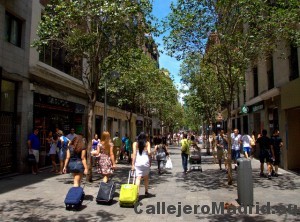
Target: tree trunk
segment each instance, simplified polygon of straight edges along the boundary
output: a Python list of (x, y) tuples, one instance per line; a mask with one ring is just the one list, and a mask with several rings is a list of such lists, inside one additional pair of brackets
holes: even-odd
[(231, 147), (231, 132), (232, 128), (231, 119), (231, 105), (227, 106), (228, 117), (227, 120), (227, 131), (228, 147), (228, 155), (227, 159), (228, 175), (228, 185), (232, 185), (233, 181), (232, 174), (232, 168)]
[(88, 124), (87, 122), (88, 132), (87, 138), (88, 140), (87, 153), (87, 157), (88, 173), (86, 177), (86, 179), (88, 182), (92, 182), (93, 175), (92, 174), (92, 159), (91, 152), (92, 142), (93, 134), (92, 136), (93, 122), (94, 114), (95, 102), (89, 102), (88, 107)]
[(129, 120), (129, 135), (128, 135), (131, 141), (132, 141), (132, 130), (131, 125), (132, 115), (133, 111), (131, 109), (129, 116), (130, 117), (127, 117), (128, 122)]

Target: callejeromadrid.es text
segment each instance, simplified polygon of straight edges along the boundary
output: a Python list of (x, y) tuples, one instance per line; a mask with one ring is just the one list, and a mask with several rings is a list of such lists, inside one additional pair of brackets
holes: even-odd
[(168, 205), (164, 202), (157, 202), (153, 205), (145, 205), (141, 202), (137, 202), (134, 207), (135, 214), (140, 214), (144, 213), (149, 214), (173, 214), (179, 217), (183, 214), (290, 214), (295, 215), (300, 214), (299, 208), (295, 204), (281, 205), (277, 205), (271, 206), (271, 202), (267, 202), (265, 205), (261, 205), (257, 201), (256, 204), (251, 206), (242, 206), (244, 205), (236, 206), (230, 206), (225, 209), (225, 202), (212, 202), (211, 205), (184, 205), (180, 202), (177, 203), (177, 205), (172, 204)]

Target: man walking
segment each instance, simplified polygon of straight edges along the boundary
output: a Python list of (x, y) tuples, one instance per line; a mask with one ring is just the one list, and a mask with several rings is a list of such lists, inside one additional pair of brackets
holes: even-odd
[(75, 133), (75, 129), (73, 128), (71, 128), (70, 133), (66, 136), (71, 142), (73, 140), (76, 135)]
[(222, 162), (222, 158), (224, 158), (224, 163), (226, 171), (227, 171), (227, 162), (226, 164), (227, 159), (228, 141), (225, 135), (224, 134), (224, 130), (221, 130), (219, 135), (217, 136), (216, 141), (217, 153), (217, 157), (219, 165), (220, 170), (222, 170), (222, 165), (221, 167)]
[(238, 129), (234, 129), (232, 136), (231, 134), (232, 144), (232, 155), (231, 155), (233, 162), (235, 166), (235, 169), (237, 169), (237, 159), (241, 158), (240, 157), (240, 150), (241, 138), (241, 134), (240, 136), (239, 131)]
[(183, 135), (183, 138), (180, 143), (181, 143), (181, 153), (182, 161), (182, 165), (184, 172), (182, 173), (187, 174), (188, 170), (188, 156), (190, 152), (189, 149), (190, 145), (190, 141), (187, 139), (187, 135), (185, 132)]
[(29, 151), (28, 150), (29, 154), (33, 154), (35, 157), (35, 164), (32, 164), (32, 174), (36, 175), (38, 172), (39, 155), (40, 145), (40, 140), (38, 136), (39, 130), (38, 128), (34, 128), (34, 132), (29, 135), (27, 143)]
[(271, 138), (271, 144), (273, 145), (275, 160), (273, 164), (274, 164), (275, 169), (274, 176), (277, 177), (278, 175), (278, 167), (280, 163), (280, 157), (281, 149), (283, 145), (283, 143), (281, 137), (279, 135), (279, 130), (277, 129), (275, 129), (272, 137)]
[(268, 176), (267, 174), (268, 179), (271, 179), (272, 165), (272, 157), (274, 160), (274, 152), (273, 147), (271, 143), (271, 139), (268, 137), (267, 136), (267, 130), (263, 129), (265, 130), (262, 130), (262, 136), (258, 138), (256, 142), (259, 148), (260, 152), (260, 164), (261, 162), (260, 171), (260, 176), (263, 177), (264, 177), (264, 162), (266, 161), (268, 168)]
[(120, 155), (120, 151), (122, 144), (122, 142), (120, 138), (119, 137), (119, 133), (117, 132), (116, 131), (115, 136), (113, 139), (113, 145), (114, 143), (113, 151), (115, 159), (115, 163), (118, 163)]

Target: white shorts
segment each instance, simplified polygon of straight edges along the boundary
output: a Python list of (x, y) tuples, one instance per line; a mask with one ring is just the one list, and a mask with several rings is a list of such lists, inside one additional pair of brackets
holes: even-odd
[(35, 157), (36, 163), (39, 163), (39, 150), (36, 150), (32, 149), (32, 153)]

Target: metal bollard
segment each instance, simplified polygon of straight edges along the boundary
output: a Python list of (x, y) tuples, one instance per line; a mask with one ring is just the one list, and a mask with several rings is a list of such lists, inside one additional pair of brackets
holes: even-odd
[(249, 206), (253, 205), (253, 182), (252, 173), (251, 160), (249, 159), (243, 158), (239, 158), (237, 161), (238, 168), (237, 169), (237, 182), (238, 200), (239, 204), (245, 206)]

